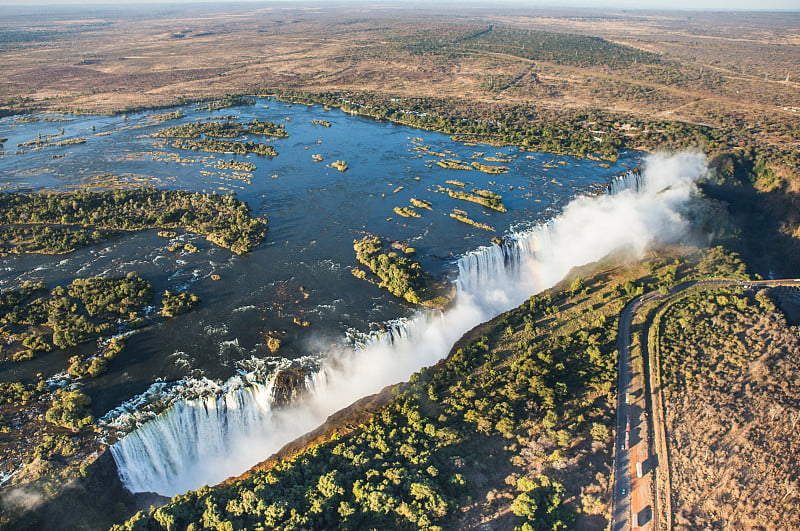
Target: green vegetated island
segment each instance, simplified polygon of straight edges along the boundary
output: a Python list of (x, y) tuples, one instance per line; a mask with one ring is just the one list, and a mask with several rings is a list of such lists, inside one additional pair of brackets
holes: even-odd
[[(76, 278), (68, 284), (48, 288), (43, 282), (27, 283), (18, 289), (3, 290), (0, 294), (0, 363), (17, 363), (24, 372), (25, 362), (45, 356), (52, 372), (64, 371), (53, 380), (40, 373), (14, 381), (0, 382), (0, 447), (5, 465), (19, 470), (13, 479), (48, 495), (59, 493), (62, 483), (80, 477), (101, 454), (104, 447), (92, 415), (90, 397), (83, 391), (88, 381), (105, 373), (109, 365), (123, 352), (127, 334), (158, 319), (157, 314), (148, 315), (147, 308), (160, 303), (160, 316), (172, 317), (192, 310), (200, 301), (195, 294), (165, 292), (156, 300), (151, 282), (134, 271), (124, 276)], [(0, 512), (0, 528), (15, 527), (25, 520), (10, 519), (6, 512)], [(69, 359), (65, 362), (62, 353), (69, 353)]]
[(173, 141), (172, 146), (177, 148), (217, 153), (255, 154), (270, 157), (277, 156), (277, 150), (269, 144), (247, 141), (221, 140), (219, 138), (236, 138), (247, 134), (264, 136), (276, 138), (285, 138), (289, 136), (283, 125), (270, 122), (265, 122), (254, 120), (245, 124), (229, 121), (198, 121), (162, 129), (152, 135), (158, 138), (174, 138), (185, 139)]
[(452, 288), (441, 282), (436, 281), (419, 263), (410, 257), (415, 253), (415, 249), (398, 242), (392, 242), (388, 250), (383, 239), (373, 236), (367, 236), (353, 242), (357, 261), (367, 268), (366, 271), (357, 267), (352, 268), (352, 274), (358, 278), (371, 282), (412, 304), (418, 304), (433, 308), (444, 309), (449, 303), (453, 295)]
[[(113, 530), (224, 529), (268, 528), (273, 529), (465, 529), (481, 524), (510, 529), (602, 529), (607, 525), (611, 502), (613, 441), (616, 396), (618, 321), (620, 311), (634, 295), (673, 286), (693, 278), (726, 277), (741, 278), (742, 261), (720, 250), (663, 249), (653, 261), (628, 263), (611, 259), (576, 270), (564, 282), (468, 333), (454, 346), (446, 360), (413, 374), (409, 382), (392, 386), (331, 417), (325, 425), (239, 478), (174, 497), (167, 505), (141, 512)], [(740, 294), (722, 301), (730, 312), (748, 305)], [(365, 243), (373, 248), (379, 244), (369, 240)]]
[(0, 251), (4, 253), (20, 253), (33, 252), (51, 254), (70, 252), (78, 248), (110, 239), (129, 231), (152, 229), (182, 229), (206, 236), (207, 240), (238, 254), (244, 254), (263, 241), (267, 227), (266, 220), (252, 217), (247, 204), (230, 196), (148, 188), (94, 192), (81, 191), (66, 193), (0, 193)]
[[(3, 313), (0, 319), (0, 341), (0, 359), (30, 360), (38, 353), (51, 352), (54, 348), (66, 349), (104, 337), (114, 336), (146, 325), (144, 309), (151, 304), (154, 293), (150, 282), (132, 271), (123, 277), (76, 278), (68, 286), (57, 286), (50, 291), (43, 282), (29, 283), (16, 290), (4, 290), (0, 295), (0, 309)], [(199, 301), (196, 295), (188, 293), (173, 293), (166, 291), (161, 299), (162, 315), (172, 317), (191, 310)], [(106, 364), (121, 350), (118, 337), (112, 354), (105, 352), (99, 357), (92, 358), (90, 365), (73, 361), (68, 372), (74, 376), (97, 376), (105, 371)]]

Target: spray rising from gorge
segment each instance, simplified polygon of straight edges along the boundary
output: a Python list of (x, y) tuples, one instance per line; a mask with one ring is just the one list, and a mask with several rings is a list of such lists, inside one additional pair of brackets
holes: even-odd
[(320, 425), (332, 413), (391, 384), (408, 379), (412, 373), (445, 357), (454, 343), (468, 330), (522, 303), (528, 297), (559, 282), (572, 267), (595, 261), (624, 246), (640, 254), (650, 242), (678, 242), (686, 233), (688, 224), (680, 214), (688, 206), (694, 182), (706, 172), (706, 160), (701, 154), (681, 153), (671, 156), (651, 155), (641, 176), (632, 173), (613, 182), (607, 195), (575, 198), (553, 221), (526, 232), (514, 234), (504, 244), (481, 248), (458, 259), (457, 295), (454, 305), (443, 313), (421, 313), (395, 324), (390, 332), (375, 336), (362, 347), (329, 352), (306, 382), (307, 394), (285, 407), (273, 407), (272, 381), (253, 382), (246, 376), (238, 376), (215, 396), (178, 401), (154, 419), (144, 423), (110, 447), (123, 482), (130, 491), (174, 495), (242, 473), (290, 441)]

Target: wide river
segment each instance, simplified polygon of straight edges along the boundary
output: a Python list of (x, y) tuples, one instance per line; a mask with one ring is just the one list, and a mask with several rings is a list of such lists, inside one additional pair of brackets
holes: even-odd
[[(355, 262), (352, 241), (367, 233), (407, 242), (417, 250), (417, 259), (435, 275), (455, 276), (456, 258), (501, 236), (529, 228), (553, 218), (569, 201), (641, 162), (639, 153), (624, 153), (615, 164), (504, 148), (454, 143), (445, 135), (379, 122), (316, 106), (292, 105), (261, 98), (253, 105), (209, 111), (198, 105), (118, 116), (37, 115), (38, 120), (7, 118), (0, 120), (0, 138), (7, 138), (0, 160), (0, 191), (101, 189), (114, 183), (234, 194), (251, 205), (254, 215), (269, 218), (267, 240), (246, 256), (237, 256), (192, 234), (179, 234), (177, 241), (195, 243), (200, 253), (169, 252), (170, 241), (149, 230), (61, 256), (28, 255), (0, 257), (0, 288), (13, 288), (27, 280), (44, 280), (52, 287), (75, 278), (137, 271), (154, 283), (156, 291), (189, 289), (203, 300), (194, 312), (153, 325), (133, 335), (106, 374), (86, 384), (97, 417), (148, 388), (153, 382), (204, 377), (223, 381), (235, 373), (241, 360), (272, 355), (265, 346), (265, 333), (280, 334), (284, 343), (279, 355), (289, 358), (320, 354), (353, 341), (395, 319), (409, 316), (412, 310), (387, 293), (350, 275)], [(152, 134), (165, 127), (223, 116), (242, 123), (255, 119), (283, 124), (290, 137), (270, 141), (280, 154), (273, 158), (180, 150)], [(28, 362), (0, 364), (0, 380), (13, 380), (40, 372), (50, 375), (63, 369), (73, 352), (55, 352)], [(462, 189), (452, 180), (463, 182), (464, 190), (485, 189), (501, 194), (508, 212), (500, 213), (450, 197), (439, 188)], [(442, 168), (435, 163), (445, 158), (510, 167), (503, 175)], [(392, 212), (394, 207), (410, 206), (411, 197), (431, 202), (433, 210), (420, 210), (421, 218), (404, 218)], [(257, 166), (252, 173), (217, 169), (219, 160), (247, 161)], [(466, 212), (470, 218), (495, 228), (496, 232), (479, 229), (449, 217), (455, 208)], [(157, 115), (179, 109), (185, 117), (160, 123)], [(349, 170), (342, 173), (327, 165), (339, 159), (347, 161)], [(23, 144), (41, 139), (53, 145), (36, 150)], [(69, 139), (86, 140), (81, 144), (54, 145)], [(314, 120), (328, 120), (330, 127), (310, 123)]]

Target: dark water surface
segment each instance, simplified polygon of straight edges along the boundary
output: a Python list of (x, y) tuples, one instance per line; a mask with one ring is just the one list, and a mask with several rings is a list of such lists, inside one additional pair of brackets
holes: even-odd
[[(62, 256), (11, 256), (0, 258), (0, 288), (12, 288), (27, 280), (45, 280), (51, 287), (81, 277), (137, 271), (153, 282), (157, 292), (187, 289), (201, 296), (202, 304), (192, 313), (158, 323), (133, 335), (106, 375), (91, 381), (88, 388), (98, 415), (143, 390), (156, 379), (173, 380), (193, 375), (224, 379), (234, 373), (238, 360), (270, 355), (264, 344), (266, 332), (283, 334), (282, 356), (293, 357), (321, 352), (387, 321), (408, 315), (410, 310), (389, 294), (350, 275), (356, 263), (351, 241), (367, 232), (410, 243), (425, 268), (437, 275), (453, 275), (454, 258), (512, 230), (521, 230), (550, 219), (570, 199), (639, 162), (637, 154), (628, 154), (606, 169), (597, 162), (481, 145), (469, 146), (452, 142), (447, 136), (348, 115), (342, 111), (259, 99), (255, 105), (208, 112), (195, 105), (180, 108), (186, 118), (159, 123), (154, 117), (165, 110), (110, 117), (41, 115), (62, 121), (21, 122), (13, 118), (0, 119), (0, 137), (8, 137), (0, 163), (0, 190), (9, 191), (108, 186), (110, 173), (123, 183), (199, 191), (233, 193), (251, 206), (255, 215), (269, 218), (267, 241), (242, 258), (186, 232), (169, 241), (148, 230)], [(251, 155), (212, 154), (178, 149), (151, 134), (164, 127), (232, 114), (236, 121), (265, 120), (284, 124), (290, 138), (271, 140), (279, 155), (272, 159)], [(464, 190), (487, 189), (501, 194), (508, 213), (493, 212), (479, 205), (450, 198), (437, 187), (458, 188), (445, 181), (456, 180), (466, 183)], [(0, 365), (0, 380), (9, 380), (64, 367), (71, 352), (55, 352), (25, 363)], [(462, 161), (509, 166), (510, 172), (501, 176), (436, 167), (438, 156), (415, 149), (420, 146)], [(35, 149), (16, 146), (40, 136), (56, 141), (85, 137), (86, 144)], [(408, 206), (411, 197), (431, 202), (434, 211), (418, 210), (422, 218), (403, 218), (392, 212), (395, 206)], [(248, 161), (258, 166), (251, 176), (214, 167), (219, 160)], [(470, 218), (498, 229), (494, 233), (468, 226), (449, 217), (454, 207), (467, 212)], [(175, 241), (195, 243), (200, 253), (171, 252), (166, 249)], [(343, 173), (325, 166), (338, 159), (346, 160), (350, 169)], [(331, 128), (310, 124), (314, 119), (330, 121)], [(509, 162), (485, 161), (484, 156), (513, 159)], [(311, 160), (315, 153), (324, 156), (322, 163)], [(237, 139), (263, 141), (263, 136)]]

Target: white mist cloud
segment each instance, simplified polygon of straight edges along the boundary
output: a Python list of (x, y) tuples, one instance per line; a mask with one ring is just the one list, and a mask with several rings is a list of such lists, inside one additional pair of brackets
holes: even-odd
[(392, 340), (388, 335), (376, 339), (364, 349), (331, 351), (318, 372), (310, 379), (308, 396), (282, 409), (272, 409), (269, 387), (231, 391), (219, 399), (178, 404), (115, 444), (111, 449), (126, 486), (134, 492), (150, 491), (170, 496), (240, 474), (297, 437), (319, 426), (329, 415), (368, 394), (376, 393), (388, 385), (406, 380), (414, 372), (445, 357), (456, 340), (474, 326), (516, 306), (534, 294), (559, 282), (572, 267), (595, 261), (624, 246), (641, 254), (652, 241), (675, 242), (685, 236), (688, 226), (678, 213), (687, 206), (694, 182), (706, 172), (706, 158), (694, 152), (652, 156), (647, 159), (643, 190), (626, 190), (613, 195), (575, 198), (551, 223), (517, 237), (505, 250), (497, 246), (479, 249), (459, 261), (458, 295), (454, 306), (441, 314), (418, 314), (397, 330)]

